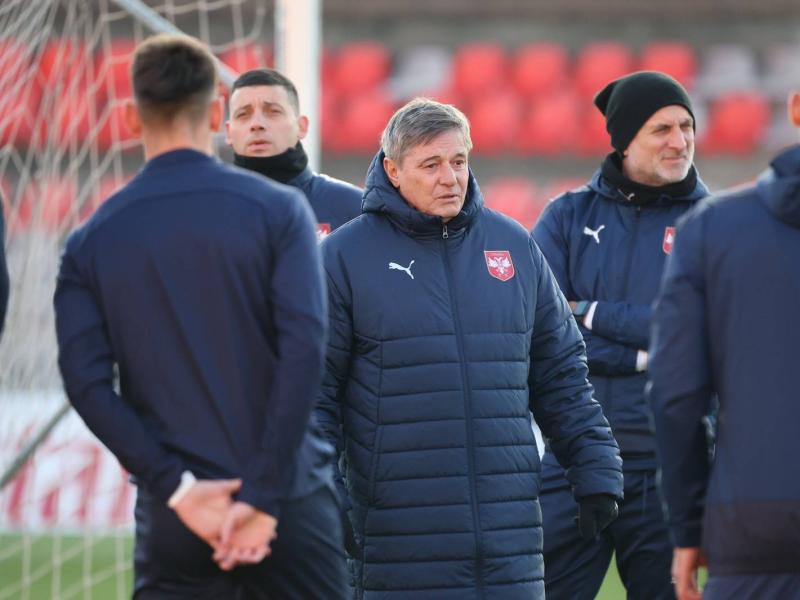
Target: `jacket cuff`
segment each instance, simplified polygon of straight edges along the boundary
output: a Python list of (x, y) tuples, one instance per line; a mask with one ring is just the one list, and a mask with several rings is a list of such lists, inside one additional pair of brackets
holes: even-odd
[(138, 476), (137, 479), (142, 481), (147, 489), (166, 505), (170, 498), (180, 485), (184, 466), (176, 459), (173, 464), (151, 481), (142, 480)]
[(621, 467), (621, 460), (616, 456), (616, 465), (608, 465), (603, 467), (594, 465), (590, 468), (583, 468), (580, 473), (570, 471), (568, 478), (573, 484), (573, 495), (576, 501), (587, 496), (599, 494), (605, 494), (620, 500), (624, 498), (623, 474)]
[(680, 548), (697, 547), (701, 547), (702, 535), (702, 527), (699, 523), (698, 525), (673, 526), (672, 530), (675, 546)]
[(271, 516), (277, 520), (280, 514), (281, 497), (276, 492), (256, 488), (254, 485), (247, 482), (243, 482), (241, 490), (235, 496), (236, 500), (242, 502), (249, 504), (258, 510)]
[(623, 354), (622, 360), (625, 372), (633, 374), (640, 372), (637, 368), (638, 362), (638, 350), (630, 347), (625, 347)]

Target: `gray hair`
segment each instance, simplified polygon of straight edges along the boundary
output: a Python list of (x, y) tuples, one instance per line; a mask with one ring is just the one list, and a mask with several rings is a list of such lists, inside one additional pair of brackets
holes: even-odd
[(468, 151), (472, 148), (469, 123), (465, 115), (454, 106), (437, 102), (426, 98), (415, 98), (396, 111), (389, 121), (382, 134), (381, 145), (385, 156), (400, 164), (408, 151), (420, 144), (426, 144), (442, 133), (455, 129), (461, 133)]

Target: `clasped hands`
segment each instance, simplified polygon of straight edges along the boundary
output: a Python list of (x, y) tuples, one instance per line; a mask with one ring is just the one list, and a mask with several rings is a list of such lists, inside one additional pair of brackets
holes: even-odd
[(249, 504), (234, 500), (232, 496), (241, 488), (241, 479), (231, 480), (197, 480), (186, 494), (173, 508), (184, 524), (194, 533), (210, 545), (214, 551), (213, 557), (221, 569), (228, 571), (239, 565), (260, 563), (271, 551), (270, 543), (276, 538), (277, 520), (270, 515), (260, 511)]

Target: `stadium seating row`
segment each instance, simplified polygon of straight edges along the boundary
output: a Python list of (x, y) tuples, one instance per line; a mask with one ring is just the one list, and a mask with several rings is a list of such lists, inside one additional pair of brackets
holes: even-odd
[[(499, 44), (487, 42), (465, 44), (451, 53), (436, 47), (411, 47), (393, 59), (389, 49), (377, 42), (357, 42), (323, 53), (321, 119), (323, 149), (332, 152), (363, 154), (374, 151), (380, 132), (397, 105), (413, 95), (428, 95), (460, 106), (471, 119), (476, 151), (489, 155), (509, 153), (524, 155), (599, 155), (610, 147), (602, 119), (589, 100), (609, 80), (636, 69), (655, 69), (671, 73), (693, 92), (699, 118), (699, 148), (701, 152), (749, 154), (769, 137), (774, 98), (789, 82), (800, 79), (800, 62), (791, 60), (790, 47), (774, 49), (764, 77), (759, 77), (753, 51), (743, 46), (713, 46), (708, 49), (703, 69), (698, 71), (698, 55), (689, 44), (674, 41), (648, 44), (638, 55), (619, 42), (597, 42), (586, 45), (573, 59), (567, 49), (556, 43), (532, 43), (509, 53)], [(122, 120), (123, 101), (131, 95), (128, 70), (134, 40), (117, 38), (92, 56), (75, 40), (52, 40), (34, 57), (19, 40), (0, 43), (0, 55), (6, 68), (20, 69), (20, 78), (5, 77), (7, 90), (0, 90), (0, 145), (37, 146), (49, 140), (62, 147), (79, 147), (88, 141), (103, 151), (116, 144), (135, 146)], [(272, 64), (271, 48), (250, 44), (222, 52), (220, 59), (237, 71)], [(35, 69), (35, 84), (14, 90), (14, 81), (26, 79), (24, 69)]]

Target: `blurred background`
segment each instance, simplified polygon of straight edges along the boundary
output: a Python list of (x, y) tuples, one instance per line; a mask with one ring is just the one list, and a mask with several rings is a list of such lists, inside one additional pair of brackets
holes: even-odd
[[(470, 117), (474, 147), (471, 163), (490, 206), (507, 213), (530, 229), (548, 199), (585, 182), (611, 148), (602, 117), (590, 100), (608, 81), (637, 69), (656, 69), (672, 74), (691, 92), (697, 121), (697, 167), (712, 191), (756, 178), (779, 149), (797, 141), (785, 120), (786, 92), (800, 85), (800, 7), (796, 0), (674, 0), (668, 3), (645, 0), (321, 0), (319, 113), (309, 115), (319, 125), (320, 171), (360, 185), (388, 118), (405, 101), (420, 94), (455, 104)], [(131, 49), (152, 30), (112, 0), (4, 0), (0, 5), (0, 180), (6, 223), (6, 248), (13, 287), (0, 353), (0, 598), (124, 598), (130, 595), (130, 533), (133, 492), (119, 466), (65, 407), (57, 370), (51, 302), (60, 250), (66, 235), (142, 166), (142, 150), (121, 121), (121, 108), (131, 95), (128, 72)], [(142, 4), (171, 24), (207, 42), (218, 57), (235, 72), (275, 64), (276, 6), (272, 0), (149, 0)], [(602, 598), (624, 597), (612, 573)], [(223, 144), (219, 155), (230, 158)]]

